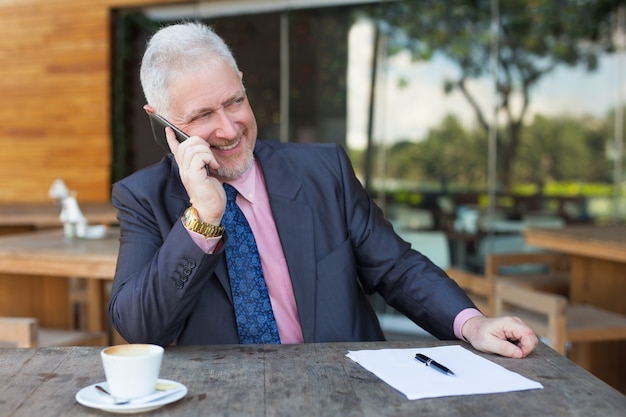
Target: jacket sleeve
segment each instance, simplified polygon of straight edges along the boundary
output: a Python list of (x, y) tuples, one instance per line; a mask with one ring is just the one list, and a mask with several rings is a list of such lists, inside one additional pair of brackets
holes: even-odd
[[(186, 203), (181, 200), (180, 206), (168, 213), (164, 212), (166, 204), (150, 204), (148, 197), (135, 195), (131, 190), (150, 189), (154, 184), (133, 183), (129, 188), (123, 181), (113, 186), (112, 203), (117, 207), (121, 233), (119, 254), (109, 308), (109, 314), (113, 324), (124, 339), (132, 343), (140, 342), (167, 345), (176, 340), (195, 304), (207, 279), (214, 279), (213, 272), (221, 254), (207, 255), (194, 243), (179, 219)], [(154, 182), (154, 178), (145, 176), (131, 179), (136, 182)]]
[(356, 255), (357, 271), (361, 284), (367, 293), (378, 292), (388, 304), (404, 314), (421, 327), (440, 339), (456, 339), (452, 325), (458, 313), (467, 308), (475, 307), (463, 290), (438, 267), (425, 256), (413, 249), (395, 233), (390, 223), (384, 218), (383, 213), (363, 187), (355, 175), (348, 158), (342, 148), (338, 147), (338, 151), (343, 183), (345, 215), (349, 230), (349, 235)]

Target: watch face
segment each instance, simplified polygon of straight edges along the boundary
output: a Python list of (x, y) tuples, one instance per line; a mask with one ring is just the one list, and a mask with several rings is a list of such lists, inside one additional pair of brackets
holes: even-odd
[(184, 220), (187, 225), (191, 220), (199, 219), (196, 211), (195, 208), (191, 207), (189, 207), (184, 213)]
[(183, 214), (182, 218), (185, 227), (189, 230), (203, 235), (206, 237), (214, 237), (221, 236), (224, 232), (223, 228), (209, 224), (200, 220), (197, 210), (193, 207), (189, 207)]

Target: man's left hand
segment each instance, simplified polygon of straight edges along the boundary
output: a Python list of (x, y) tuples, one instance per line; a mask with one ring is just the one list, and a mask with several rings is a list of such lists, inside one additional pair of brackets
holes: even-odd
[(520, 319), (516, 317), (501, 317), (497, 318), (475, 317), (470, 319), (463, 325), (462, 334), (471, 345), (477, 350), (490, 353), (495, 353), (504, 356), (514, 358), (522, 358), (528, 356), (534, 349), (538, 343), (538, 339), (534, 332)]

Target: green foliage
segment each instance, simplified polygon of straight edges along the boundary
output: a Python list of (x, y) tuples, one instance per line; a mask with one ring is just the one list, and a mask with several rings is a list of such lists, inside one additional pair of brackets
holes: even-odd
[(579, 180), (612, 182), (612, 162), (607, 159), (604, 153), (608, 141), (612, 139), (609, 133), (609, 119), (602, 121), (591, 118), (585, 118), (559, 117), (550, 119), (544, 116), (536, 116), (532, 122), (526, 127), (522, 136), (522, 143), (514, 165), (514, 182), (528, 182), (540, 185), (552, 181)]
[(439, 181), (445, 186), (453, 181), (459, 186), (468, 186), (472, 184), (486, 181), (485, 159), (484, 154), (487, 147), (482, 135), (477, 135), (466, 131), (455, 116), (449, 115), (442, 121), (440, 126), (430, 132), (426, 140), (420, 143), (418, 149), (414, 152), (418, 161), (423, 168), (423, 176)]
[[(605, 150), (612, 138), (610, 132), (614, 113), (609, 113), (604, 119), (536, 116), (524, 129), (523, 142), (514, 165), (510, 167), (512, 184), (511, 193), (518, 196), (530, 196), (540, 194), (548, 196), (610, 196), (613, 192), (612, 179), (613, 162), (606, 157)], [(419, 190), (433, 189), (439, 191), (486, 190), (487, 178), (487, 140), (479, 128), (465, 129), (454, 115), (449, 115), (421, 141), (401, 141), (385, 150), (385, 172), (380, 172), (377, 165), (373, 176), (402, 181), (413, 185), (395, 193), (395, 201), (413, 204), (420, 199)], [(355, 166), (359, 166), (358, 161), (362, 159), (362, 152), (351, 151), (350, 155)], [(377, 159), (383, 150), (377, 147), (373, 150)]]
[[(486, 141), (483, 135), (477, 132), (466, 131), (455, 116), (449, 115), (443, 120), (438, 128), (432, 130), (424, 140), (418, 143), (403, 143), (392, 148), (389, 153), (390, 161), (387, 165), (391, 176), (398, 176), (402, 178), (402, 171), (393, 168), (400, 166), (411, 166), (415, 174), (412, 178), (432, 183), (437, 183), (444, 189), (450, 186), (467, 188), (486, 183)], [(396, 155), (402, 162), (398, 164), (390, 159)]]

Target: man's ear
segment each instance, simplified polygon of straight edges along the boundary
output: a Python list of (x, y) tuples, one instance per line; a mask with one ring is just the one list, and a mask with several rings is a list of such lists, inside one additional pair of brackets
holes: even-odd
[(153, 107), (151, 105), (147, 104), (143, 106), (143, 108), (146, 112), (147, 113), (157, 113)]

